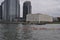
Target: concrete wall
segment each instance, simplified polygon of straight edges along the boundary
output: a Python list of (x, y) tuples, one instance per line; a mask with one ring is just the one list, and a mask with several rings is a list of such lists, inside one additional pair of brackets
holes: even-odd
[(39, 15), (39, 20), (42, 21), (53, 22), (53, 17), (52, 17), (48, 15)]

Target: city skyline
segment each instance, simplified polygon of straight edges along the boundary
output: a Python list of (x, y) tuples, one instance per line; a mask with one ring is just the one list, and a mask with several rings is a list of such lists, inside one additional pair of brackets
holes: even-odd
[[(39, 13), (48, 14), (52, 16), (60, 16), (60, 0), (37, 0), (39, 1), (35, 0), (30, 0), (32, 5), (32, 13)], [(21, 12), (21, 16), (22, 16), (23, 8), (22, 10), (23, 6), (22, 8), (24, 0), (20, 0), (21, 10), (20, 8)], [(2, 1), (4, 0), (0, 0), (0, 4)], [(26, 1), (27, 0), (25, 0), (25, 1)], [(37, 4), (38, 4), (38, 5), (37, 6)]]

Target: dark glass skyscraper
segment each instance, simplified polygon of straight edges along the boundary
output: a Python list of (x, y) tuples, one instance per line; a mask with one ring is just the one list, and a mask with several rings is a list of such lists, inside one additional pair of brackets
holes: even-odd
[(31, 14), (31, 2), (29, 1), (25, 1), (23, 4), (23, 18), (25, 22), (26, 20), (26, 16), (27, 14)]

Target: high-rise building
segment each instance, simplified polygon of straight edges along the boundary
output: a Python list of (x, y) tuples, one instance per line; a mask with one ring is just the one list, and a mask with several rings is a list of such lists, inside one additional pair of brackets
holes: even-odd
[(2, 8), (2, 20), (5, 21), (6, 21), (7, 17), (6, 8), (5, 4), (6, 6), (6, 2), (4, 0), (1, 4)]
[(0, 19), (2, 19), (2, 6), (0, 4)]
[[(19, 0), (4, 0), (3, 5), (3, 9), (5, 9), (1, 11), (3, 11), (3, 15), (5, 16), (5, 20), (4, 17), (3, 18), (4, 20), (9, 21), (14, 21), (15, 18), (20, 17), (20, 7)], [(7, 15), (4, 15), (5, 14)]]
[(17, 3), (17, 18), (20, 18), (20, 5), (18, 0)]
[(27, 14), (31, 14), (31, 2), (29, 1), (25, 1), (23, 4), (23, 18), (25, 22), (26, 20), (26, 16)]

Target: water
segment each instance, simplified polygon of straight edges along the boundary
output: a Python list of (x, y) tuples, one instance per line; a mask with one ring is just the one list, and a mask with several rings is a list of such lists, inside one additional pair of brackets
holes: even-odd
[(26, 24), (28, 25), (18, 24), (0, 24), (0, 40), (60, 40), (60, 24), (53, 24), (39, 25), (32, 25)]

